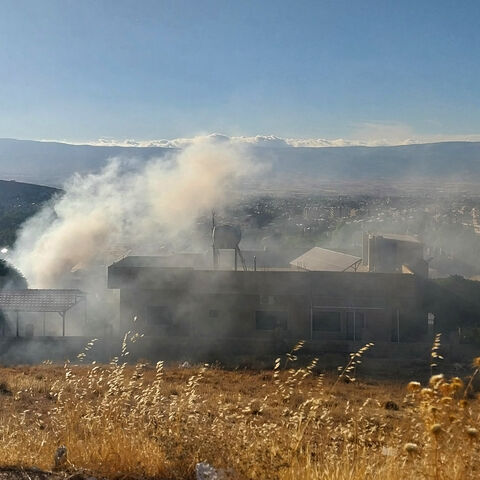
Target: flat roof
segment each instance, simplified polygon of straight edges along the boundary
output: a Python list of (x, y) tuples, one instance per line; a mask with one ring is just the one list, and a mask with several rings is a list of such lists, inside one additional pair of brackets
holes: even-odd
[(386, 239), (392, 240), (409, 242), (416, 243), (421, 243), (418, 239), (413, 236), (404, 234), (379, 234), (375, 236), (377, 236), (382, 237)]
[[(318, 247), (315, 247), (290, 262), (286, 261), (284, 266), (273, 266), (257, 263), (257, 271), (292, 271), (292, 266), (301, 271), (345, 271), (347, 270), (356, 271), (361, 269), (360, 262), (362, 258)], [(128, 256), (112, 264), (111, 267), (132, 268), (159, 268), (167, 270), (188, 270), (207, 271), (214, 270), (212, 263), (208, 255), (200, 253), (183, 253), (160, 256)], [(227, 267), (223, 264), (220, 264), (216, 271), (233, 271), (233, 264)], [(253, 272), (253, 262), (252, 265), (248, 265), (248, 270)], [(237, 271), (243, 271), (240, 264)]]
[(168, 268), (186, 268), (205, 269), (207, 266), (205, 260), (205, 255), (200, 253), (183, 253), (177, 254), (153, 256), (130, 255), (112, 264), (112, 265), (126, 267), (136, 267), (143, 268), (147, 267)]
[(136, 291), (146, 290), (150, 291), (161, 290), (165, 292), (186, 292), (190, 295), (301, 295), (327, 296), (333, 299), (343, 295), (346, 290), (350, 297), (365, 297), (369, 302), (384, 296), (392, 298), (413, 296), (417, 278), (413, 275), (398, 273), (360, 272), (361, 268), (342, 271), (311, 271), (296, 268), (282, 269), (261, 269), (244, 271), (201, 269), (127, 266), (120, 262), (109, 267), (108, 272), (108, 289), (129, 289), (129, 295), (135, 295)]
[(358, 265), (361, 261), (361, 258), (351, 255), (319, 247), (314, 247), (291, 262), (289, 264), (302, 270), (315, 271), (338, 271), (342, 272), (350, 269), (355, 271)]

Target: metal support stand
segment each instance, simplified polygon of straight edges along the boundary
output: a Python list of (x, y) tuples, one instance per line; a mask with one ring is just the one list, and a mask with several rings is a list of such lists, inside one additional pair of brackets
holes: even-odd
[(313, 340), (313, 293), (311, 287), (310, 289), (310, 312), (310, 339)]
[(247, 266), (244, 258), (239, 247), (237, 246), (235, 249), (235, 270), (237, 270), (237, 254), (240, 258), (242, 265), (244, 271), (247, 271)]

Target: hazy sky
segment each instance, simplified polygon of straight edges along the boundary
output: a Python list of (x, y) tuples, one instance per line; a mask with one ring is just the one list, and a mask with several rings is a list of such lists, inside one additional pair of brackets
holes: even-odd
[(0, 137), (78, 141), (93, 140), (101, 137), (147, 139), (183, 137), (212, 132), (234, 135), (270, 134), (287, 137), (348, 138), (388, 135), (418, 136), (480, 134), (480, 1), (410, 0), (293, 1), (123, 0), (0, 0)]

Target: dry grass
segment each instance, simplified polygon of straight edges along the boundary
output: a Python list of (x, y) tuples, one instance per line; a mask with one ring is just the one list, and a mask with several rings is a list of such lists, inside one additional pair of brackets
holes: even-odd
[[(224, 470), (227, 478), (282, 479), (380, 479), (384, 480), (417, 479), (479, 479), (479, 406), (470, 382), (434, 376), (429, 385), (367, 382), (355, 380), (355, 371), (360, 365), (362, 352), (354, 356), (338, 377), (327, 378), (316, 373), (315, 362), (305, 368), (295, 368), (295, 351), (286, 359), (278, 359), (272, 371), (225, 371), (214, 367), (163, 368), (163, 364), (127, 366), (124, 361), (127, 357), (126, 344), (122, 356), (108, 365), (87, 364), (58, 366), (49, 365), (0, 369), (0, 466), (52, 468), (54, 452), (61, 444), (68, 448), (68, 460), (62, 468), (113, 478), (122, 475), (177, 479), (194, 478), (195, 465), (202, 460)], [(479, 359), (473, 373), (478, 373)]]

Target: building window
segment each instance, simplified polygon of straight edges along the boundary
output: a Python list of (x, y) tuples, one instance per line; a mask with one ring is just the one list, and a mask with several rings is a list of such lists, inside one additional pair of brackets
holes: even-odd
[(169, 308), (165, 306), (148, 306), (146, 313), (146, 323), (153, 326), (160, 325), (171, 325), (172, 321), (172, 317), (171, 312)]
[(356, 341), (362, 338), (362, 331), (365, 325), (365, 313), (358, 311), (347, 311), (346, 314), (346, 337), (348, 340), (352, 340)]
[(209, 317), (212, 318), (218, 318), (218, 314), (219, 314), (218, 310), (214, 309), (210, 309), (212, 310), (209, 310)]
[(353, 312), (354, 311), (348, 311), (346, 314), (347, 323), (352, 323), (352, 325), (355, 318), (355, 327), (359, 329), (365, 327), (365, 314), (366, 313), (357, 311)]
[(330, 311), (314, 310), (312, 318), (312, 331), (333, 332), (341, 332), (341, 313), (337, 311)]
[(277, 328), (287, 329), (287, 323), (288, 313), (284, 311), (255, 311), (256, 330), (274, 330)]
[(144, 323), (144, 333), (148, 335), (161, 335), (168, 333), (173, 323), (173, 317), (171, 311), (168, 307), (164, 306), (149, 306), (145, 308)]
[(263, 305), (271, 305), (275, 304), (275, 297), (272, 295), (261, 295), (260, 298), (260, 304)]

